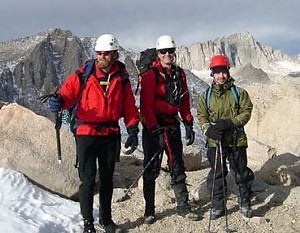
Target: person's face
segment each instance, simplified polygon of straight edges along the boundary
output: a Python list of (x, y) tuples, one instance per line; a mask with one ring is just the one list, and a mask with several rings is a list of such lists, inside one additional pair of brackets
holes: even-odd
[(166, 48), (168, 49), (164, 49), (158, 50), (158, 56), (161, 63), (163, 67), (168, 66), (169, 66), (173, 63), (175, 56), (175, 48)]
[(115, 59), (115, 51), (96, 51), (98, 63), (99, 68), (104, 69), (105, 69), (113, 64), (113, 63)]
[(216, 84), (224, 84), (228, 81), (229, 75), (228, 70), (226, 68), (220, 67), (222, 68), (218, 68), (214, 69), (213, 74), (213, 78)]

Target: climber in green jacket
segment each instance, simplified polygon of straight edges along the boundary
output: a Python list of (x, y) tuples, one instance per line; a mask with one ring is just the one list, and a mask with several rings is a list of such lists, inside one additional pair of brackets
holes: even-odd
[(211, 75), (213, 78), (213, 84), (199, 97), (198, 116), (202, 131), (207, 137), (207, 158), (210, 164), (211, 169), (207, 178), (207, 186), (212, 192), (212, 206), (211, 219), (217, 219), (226, 213), (227, 187), (226, 177), (228, 172), (225, 160), (229, 160), (230, 170), (234, 176), (237, 187), (239, 207), (244, 216), (252, 218), (253, 214), (251, 207), (251, 196), (252, 192), (251, 188), (254, 178), (254, 173), (247, 165), (247, 137), (243, 128), (250, 119), (253, 105), (247, 91), (234, 85), (234, 80), (229, 74), (230, 64), (227, 57), (222, 55), (216, 55), (211, 58), (210, 65)]

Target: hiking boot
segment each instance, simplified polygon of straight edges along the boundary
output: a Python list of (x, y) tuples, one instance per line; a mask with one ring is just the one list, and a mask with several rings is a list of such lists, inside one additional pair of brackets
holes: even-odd
[(123, 231), (120, 227), (113, 222), (112, 223), (106, 226), (104, 226), (105, 232), (108, 233), (122, 233)]
[(105, 230), (102, 219), (99, 219), (99, 224), (96, 224), (95, 227), (97, 233), (98, 231), (101, 232), (105, 232)]
[(192, 211), (187, 211), (189, 212), (178, 213), (178, 215), (191, 221), (196, 221), (200, 220), (199, 215)]
[(225, 214), (225, 209), (214, 209), (213, 207), (211, 214), (211, 219), (214, 220), (219, 218)]
[(89, 220), (85, 219), (83, 220), (84, 222), (84, 228), (83, 233), (96, 233), (96, 230), (95, 230), (93, 222)]
[(250, 206), (248, 205), (243, 205), (241, 206), (240, 207), (240, 211), (245, 217), (249, 218), (253, 217), (253, 212)]
[(154, 215), (150, 215), (148, 216), (144, 216), (144, 223), (147, 224), (153, 224), (155, 221), (155, 216)]

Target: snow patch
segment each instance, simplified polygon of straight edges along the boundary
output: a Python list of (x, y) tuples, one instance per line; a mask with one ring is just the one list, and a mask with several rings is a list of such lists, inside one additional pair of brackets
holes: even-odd
[(275, 71), (286, 75), (292, 72), (300, 72), (300, 64), (295, 63), (286, 61), (280, 61), (273, 63), (270, 65)]

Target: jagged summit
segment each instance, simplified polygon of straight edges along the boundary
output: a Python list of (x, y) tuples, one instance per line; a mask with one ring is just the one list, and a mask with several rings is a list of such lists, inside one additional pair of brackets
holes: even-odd
[(188, 48), (186, 47), (180, 47), (178, 51), (178, 58), (179, 62), (184, 68), (194, 70), (203, 70), (208, 68), (210, 58), (215, 54), (224, 54), (229, 57), (230, 62), (233, 67), (239, 67), (244, 65), (250, 63), (257, 68), (270, 69), (270, 64), (276, 62), (285, 60), (291, 62), (296, 60), (289, 57), (278, 50), (273, 50), (269, 45), (263, 45), (259, 42), (248, 32), (242, 32), (233, 34), (228, 37), (223, 37), (203, 42), (197, 42)]
[[(70, 31), (57, 28), (38, 33), (36, 35), (0, 43), (0, 100), (11, 102), (16, 102), (40, 114), (49, 115), (48, 109), (35, 102), (35, 99), (41, 95), (50, 93), (57, 89), (68, 75), (75, 70), (88, 58), (94, 57), (94, 45), (96, 38), (87, 37), (79, 38)], [(247, 64), (251, 63), (253, 69), (261, 69), (264, 73), (268, 70), (273, 70), (271, 65), (275, 62), (293, 62), (291, 58), (272, 48), (261, 44), (248, 32), (241, 32), (229, 36), (203, 42), (196, 42), (189, 47), (178, 47), (177, 52), (177, 63), (186, 70), (195, 71), (199, 71), (208, 70), (208, 64), (212, 55), (219, 53), (223, 53), (229, 57), (232, 67), (236, 69), (240, 69)], [(134, 63), (137, 54), (122, 48), (120, 50), (120, 60), (126, 63), (131, 79), (133, 88), (135, 88), (137, 80), (137, 74)], [(194, 83), (192, 75), (188, 75), (188, 83)], [(298, 70), (294, 70), (291, 76), (298, 77)], [(243, 77), (243, 71), (239, 74)], [(294, 61), (299, 61), (299, 58)]]

